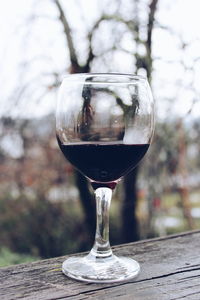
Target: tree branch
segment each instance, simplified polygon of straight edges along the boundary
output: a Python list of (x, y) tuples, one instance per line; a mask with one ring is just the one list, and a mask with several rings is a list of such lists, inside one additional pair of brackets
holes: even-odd
[(92, 45), (92, 41), (93, 35), (95, 31), (99, 26), (102, 21), (113, 21), (120, 22), (126, 25), (131, 31), (132, 32), (134, 32), (135, 27), (134, 22), (130, 21), (126, 21), (124, 20), (120, 17), (116, 15), (108, 15), (104, 14), (95, 22), (88, 35), (89, 47), (88, 57), (85, 66), (82, 68), (84, 68), (84, 72), (88, 72), (90, 68), (90, 63), (94, 58), (95, 56), (93, 52)]
[(151, 0), (151, 2), (149, 6), (150, 11), (149, 12), (148, 22), (147, 29), (147, 39), (146, 43), (147, 55), (147, 75), (150, 81), (151, 78), (152, 64), (152, 52), (151, 54), (152, 48), (152, 33), (154, 25), (155, 15), (157, 7), (158, 1), (160, 0)]
[(152, 0), (149, 6), (150, 9), (148, 21), (147, 38), (147, 46), (150, 53), (151, 53), (152, 39), (152, 30), (153, 30), (155, 14), (157, 7), (158, 0)]
[[(56, 6), (57, 6), (59, 13), (60, 13), (59, 18), (63, 26), (65, 35), (67, 41), (70, 57), (70, 59), (72, 66), (73, 69), (78, 69), (79, 67), (79, 65), (76, 53), (73, 42), (71, 34), (71, 30), (67, 19), (63, 9), (59, 1), (58, 0), (54, 0)], [(74, 73), (76, 72), (71, 72)]]

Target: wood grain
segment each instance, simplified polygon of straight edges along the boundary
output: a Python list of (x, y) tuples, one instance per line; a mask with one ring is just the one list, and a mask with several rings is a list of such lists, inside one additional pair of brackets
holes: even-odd
[(200, 231), (193, 231), (178, 235), (169, 236), (164, 238), (148, 240), (112, 247), (115, 253), (135, 258), (141, 265), (141, 272), (138, 277), (130, 281), (124, 283), (108, 284), (100, 284), (84, 283), (71, 280), (62, 274), (61, 269), (61, 263), (67, 257), (62, 257), (4, 268), (0, 268), (0, 300), (21, 299), (71, 299), (75, 300), (92, 299), (107, 300), (111, 299), (126, 300), (138, 299), (165, 300), (186, 299), (184, 300), (200, 299)]

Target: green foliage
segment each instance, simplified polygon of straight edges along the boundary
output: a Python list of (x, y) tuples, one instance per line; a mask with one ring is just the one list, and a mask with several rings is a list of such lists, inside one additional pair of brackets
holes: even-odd
[(23, 253), (29, 253), (34, 256), (38, 256), (47, 258), (66, 254), (71, 252), (85, 250), (87, 243), (87, 236), (85, 227), (83, 225), (83, 218), (80, 210), (73, 208), (78, 203), (53, 203), (47, 200), (44, 195), (40, 195), (37, 200), (31, 201), (25, 198), (21, 197), (19, 199), (5, 198), (0, 200), (0, 244), (12, 249), (12, 251)]
[(30, 262), (40, 259), (38, 257), (34, 257), (29, 255), (15, 253), (9, 250), (8, 248), (4, 247), (0, 249), (0, 267), (4, 267), (10, 265), (23, 263)]
[[(39, 257), (48, 258), (86, 250), (90, 250), (90, 246), (89, 237), (87, 233), (87, 229), (84, 223), (82, 212), (79, 205), (76, 201), (70, 201), (66, 203), (54, 202), (53, 203), (49, 201), (42, 195), (38, 196), (37, 200), (31, 201), (24, 197), (13, 199), (9, 197), (0, 200), (0, 244), (6, 246), (1, 250), (0, 259), (1, 266), (11, 264), (35, 260), (34, 257)], [(116, 244), (118, 240), (120, 226), (119, 222), (116, 222), (117, 216), (116, 209), (119, 213), (118, 203), (113, 202), (110, 221), (111, 233), (111, 240), (112, 244)], [(25, 253), (22, 256), (12, 252)], [(28, 253), (30, 255), (24, 255)]]

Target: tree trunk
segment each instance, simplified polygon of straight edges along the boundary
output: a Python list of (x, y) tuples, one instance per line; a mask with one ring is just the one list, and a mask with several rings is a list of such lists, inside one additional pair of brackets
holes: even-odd
[(124, 178), (124, 197), (122, 207), (122, 243), (125, 243), (134, 241), (139, 239), (138, 224), (136, 216), (137, 190), (136, 183), (137, 181), (138, 167), (137, 167), (127, 175)]
[(188, 175), (186, 163), (186, 143), (184, 134), (184, 130), (182, 122), (182, 120), (181, 119), (178, 123), (177, 129), (179, 133), (179, 142), (178, 149), (179, 147), (178, 167), (178, 172), (181, 176), (183, 182), (179, 183), (178, 191), (181, 199), (181, 203), (183, 211), (184, 218), (186, 219), (188, 226), (190, 230), (194, 229), (194, 221), (191, 214), (191, 206), (189, 194), (188, 181)]
[(79, 172), (75, 170), (74, 173), (75, 177), (76, 185), (78, 189), (82, 207), (84, 212), (85, 222), (86, 225), (89, 233), (88, 237), (91, 244), (94, 240), (94, 237), (96, 225), (96, 208), (94, 196), (90, 191), (89, 188), (89, 184), (86, 178)]
[[(124, 203), (122, 211), (122, 238), (124, 242), (129, 242), (134, 241), (139, 239), (138, 222), (136, 217), (135, 210), (137, 202), (137, 189), (136, 182), (137, 184), (138, 167), (130, 173), (125, 177), (124, 184)], [(136, 60), (136, 65), (137, 69), (142, 68), (146, 69), (149, 82), (151, 82), (152, 64), (152, 33), (154, 25), (155, 15), (157, 9), (158, 1), (160, 0), (151, 0), (149, 6), (149, 11), (147, 27), (147, 39), (145, 44), (146, 46), (146, 56), (141, 57), (138, 52), (135, 54)], [(139, 2), (135, 0), (135, 4), (136, 14), (134, 20), (136, 26), (135, 33), (135, 41), (137, 45), (140, 41), (139, 34), (138, 6)]]

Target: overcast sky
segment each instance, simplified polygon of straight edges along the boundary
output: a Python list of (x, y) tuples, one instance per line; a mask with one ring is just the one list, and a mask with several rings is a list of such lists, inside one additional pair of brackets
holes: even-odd
[[(156, 20), (161, 26), (169, 28), (169, 30), (164, 30), (159, 26), (154, 30), (153, 41), (154, 73), (152, 87), (157, 103), (158, 115), (167, 118), (169, 113), (172, 113), (179, 116), (184, 116), (190, 109), (193, 103), (192, 116), (200, 116), (200, 102), (199, 98), (200, 88), (200, 43), (200, 20), (199, 16), (200, 6), (200, 0), (160, 0)], [(69, 59), (66, 50), (65, 41), (61, 34), (61, 27), (55, 24), (56, 9), (50, 0), (37, 1), (33, 0), (20, 0), (16, 1), (10, 0), (0, 0), (0, 40), (1, 44), (0, 51), (0, 59), (1, 67), (0, 76), (1, 88), (0, 92), (1, 102), (1, 112), (2, 114), (9, 103), (10, 96), (14, 97), (13, 93), (16, 86), (20, 83), (25, 83), (37, 77), (40, 72), (44, 72), (49, 73), (55, 70), (62, 73)], [(98, 17), (101, 12), (101, 7), (108, 5), (108, 13), (110, 8), (107, 0), (69, 0), (67, 1), (61, 1), (66, 9), (69, 20), (75, 33), (75, 42), (79, 44), (79, 50), (82, 54), (85, 46), (84, 39), (86, 31)], [(48, 94), (40, 103), (27, 99), (29, 112), (38, 116), (45, 114), (53, 110), (55, 105), (55, 95)], [(109, 71), (132, 72), (132, 66), (129, 61), (129, 57), (123, 58), (117, 55), (116, 60), (116, 65)], [(31, 60), (32, 62), (29, 74), (23, 72), (22, 66)], [(128, 39), (124, 39), (124, 47), (130, 50), (132, 46)], [(43, 16), (36, 21), (31, 22), (31, 18), (35, 15)], [(106, 28), (103, 38), (106, 45)], [(44, 81), (44, 86), (50, 79), (48, 77)], [(42, 89), (38, 87), (38, 96)], [(35, 60), (36, 56), (44, 59)], [(182, 49), (185, 42), (184, 52)], [(44, 17), (48, 15), (50, 19)], [(124, 4), (128, 2), (124, 0)], [(123, 60), (123, 64), (119, 62)], [(82, 58), (84, 61), (84, 54)], [(33, 88), (35, 91), (35, 84)]]

